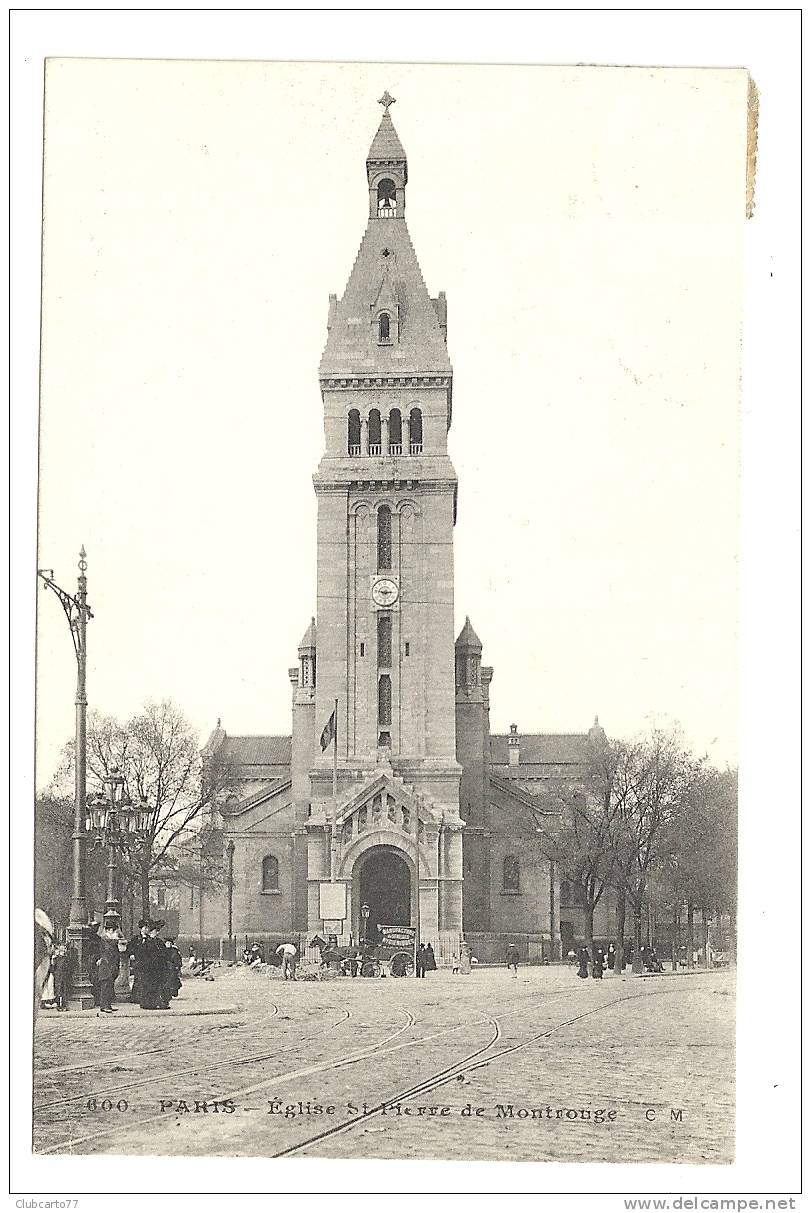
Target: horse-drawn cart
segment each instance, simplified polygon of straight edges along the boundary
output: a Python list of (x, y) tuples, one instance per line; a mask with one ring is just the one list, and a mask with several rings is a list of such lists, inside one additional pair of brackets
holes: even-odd
[(377, 940), (362, 941), (359, 945), (338, 945), (317, 935), (310, 941), (310, 946), (319, 949), (321, 964), (328, 967), (345, 976), (380, 977), (403, 977), (412, 976), (414, 972), (414, 928), (398, 926), (380, 926)]

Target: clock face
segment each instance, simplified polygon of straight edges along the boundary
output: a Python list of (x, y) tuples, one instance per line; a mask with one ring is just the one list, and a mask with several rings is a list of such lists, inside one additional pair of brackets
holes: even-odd
[(399, 588), (396, 582), (389, 578), (380, 578), (374, 582), (372, 589), (372, 598), (376, 605), (383, 607), (388, 607), (393, 605), (397, 600), (399, 596)]

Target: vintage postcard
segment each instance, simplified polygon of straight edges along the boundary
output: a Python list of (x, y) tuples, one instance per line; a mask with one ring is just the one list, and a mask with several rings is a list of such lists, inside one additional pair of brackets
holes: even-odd
[(753, 206), (758, 95), (746, 66), (708, 69), (197, 61), (51, 57), (45, 68), (37, 637), (33, 1149), (35, 1155), (733, 1166), (736, 1156), (736, 965), (738, 934), (738, 591), (744, 230)]

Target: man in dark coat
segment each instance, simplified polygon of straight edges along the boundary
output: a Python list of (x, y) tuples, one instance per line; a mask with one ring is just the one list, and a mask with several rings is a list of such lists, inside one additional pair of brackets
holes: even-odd
[(134, 980), (131, 995), (132, 1003), (140, 1002), (140, 984), (142, 968), (142, 955), (148, 939), (150, 923), (149, 919), (141, 919), (139, 923), (139, 934), (128, 943), (128, 951), (130, 960), (134, 962)]
[(507, 946), (506, 953), (506, 963), (508, 970), (511, 969), (513, 973), (513, 977), (517, 978), (517, 971), (519, 960), (519, 952), (517, 947), (513, 941)]
[(120, 968), (120, 954), (119, 945), (124, 943), (118, 926), (111, 923), (102, 929), (99, 938), (99, 956), (95, 963), (99, 985), (99, 1001), (100, 1013), (113, 1013), (117, 1008), (113, 1007), (114, 984)]
[(422, 979), (425, 975), (425, 946), (421, 943), (417, 949), (416, 954), (416, 976)]
[(150, 923), (148, 934), (139, 951), (138, 962), (140, 976), (138, 984), (140, 1006), (145, 1010), (165, 1009), (169, 1005), (164, 996), (164, 983), (167, 967), (167, 955), (164, 941), (159, 938), (158, 932), (163, 923)]
[(592, 969), (592, 978), (602, 980), (603, 976), (605, 956), (602, 947), (595, 947), (593, 956)]

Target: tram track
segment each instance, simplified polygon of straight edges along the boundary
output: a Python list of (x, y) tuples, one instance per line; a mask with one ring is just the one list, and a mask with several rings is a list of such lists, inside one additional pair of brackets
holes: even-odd
[[(367, 1111), (358, 1114), (341, 1123), (323, 1130), (270, 1156), (274, 1158), (290, 1157), (303, 1149), (352, 1130), (378, 1116), (385, 1107), (394, 1105), (427, 1093), (448, 1082), (488, 1066), (494, 1062), (514, 1054), (577, 1022), (626, 1002), (652, 998), (677, 991), (657, 990), (639, 994), (629, 995), (608, 1001), (561, 1022), (509, 1047), (503, 1049), (486, 1058), (481, 1056), (495, 1045), (501, 1034), (499, 1025), (496, 1035), (484, 1046), (470, 1054), (463, 1060), (436, 1072), (419, 1083), (382, 1101)], [(500, 1023), (494, 1017), (488, 1017), (494, 1025)]]
[[(485, 1018), (446, 1027), (418, 1039), (391, 1045), (394, 1040), (416, 1024), (415, 1016), (403, 1007), (399, 1009), (406, 1017), (406, 1023), (373, 1045), (356, 1053), (268, 1077), (238, 1090), (232, 1089), (218, 1096), (222, 1100), (236, 1100), (273, 1086), (371, 1060), (384, 1058), (405, 1048), (418, 1048), (449, 1034), (489, 1023), (494, 1033), (487, 1042), (464, 1057), (409, 1088), (376, 1105), (365, 1114), (361, 1114), (300, 1142), (271, 1157), (283, 1157), (336, 1134), (349, 1131), (379, 1113), (385, 1104), (411, 1098), (523, 1049), (582, 1019), (626, 1002), (678, 992), (672, 988), (616, 998), (591, 1008), (488, 1057), (482, 1057), (496, 1045), (502, 1034), (503, 1020), (521, 1012), (514, 1008), (567, 996), (571, 993), (565, 989), (540, 996), (530, 993), (513, 1000), (500, 1010), (498, 1016), (485, 1013)], [(101, 1092), (87, 1092), (38, 1105), (34, 1110), (41, 1111), (61, 1106), (67, 1107), (88, 1096), (100, 1099), (115, 1093), (160, 1083), (168, 1078), (207, 1073), (225, 1066), (258, 1064), (282, 1056), (291, 1049), (284, 1048), (274, 1052), (238, 1057), (211, 1064), (197, 1062), (194, 1066), (106, 1088)], [(171, 1109), (151, 1116), (62, 1141), (37, 1152), (45, 1154), (57, 1153), (83, 1143), (114, 1135), (119, 1139), (130, 1130), (174, 1116)], [(344, 1012), (341, 1018), (308, 1038), (295, 1040), (296, 1048), (325, 1034), (351, 1018), (351, 1012)]]
[[(63, 1066), (51, 1066), (39, 1069), (37, 1073), (39, 1078), (48, 1078), (53, 1075), (74, 1072), (82, 1070), (90, 1071), (112, 1065), (120, 1061), (131, 1060), (132, 1051), (95, 1060), (75, 1063)], [(152, 1049), (138, 1050), (138, 1057), (154, 1056), (177, 1051), (188, 1046), (184, 1043), (179, 1046), (175, 1044)], [(250, 1030), (254, 1031), (260, 1028), (279, 1014), (279, 1007), (275, 1004), (270, 1004), (272, 1008), (271, 1013), (250, 1024)], [(220, 1024), (205, 1028), (207, 1032), (215, 1032), (222, 1029)]]
[[(353, 1064), (375, 1054), (378, 1049), (412, 1027), (416, 1021), (410, 1011), (402, 1010), (407, 1021), (394, 1032), (385, 1037), (370, 1049), (341, 1060), (308, 1067), (279, 1076), (273, 1076), (252, 1087), (236, 1092), (229, 1092), (220, 1096), (221, 1101), (238, 1097), (278, 1082), (306, 1076), (343, 1065)], [(118, 1138), (130, 1130), (165, 1119), (175, 1114), (172, 1110), (166, 1110), (148, 1117), (129, 1122), (126, 1126), (115, 1126), (58, 1143), (38, 1152), (42, 1154), (58, 1153), (71, 1146), (114, 1135)], [(183, 1072), (184, 1074), (197, 1073), (205, 1067), (198, 1065)], [(153, 1084), (162, 1081), (165, 1075), (159, 1075), (149, 1080)], [(351, 1016), (351, 1012), (346, 1012), (338, 1023), (345, 1023)], [(109, 1088), (102, 1094), (106, 1095), (123, 1088)], [(331, 1030), (337, 1024), (331, 1024), (318, 1035)], [(289, 1049), (267, 1056), (280, 1056)], [(297, 1040), (294, 1047), (299, 1047), (303, 1041)]]
[[(150, 1085), (172, 1078), (185, 1077), (204, 1069), (209, 1072), (229, 1066), (256, 1064), (278, 1057), (287, 1050), (282, 1049), (274, 1052), (253, 1055), (230, 1057), (211, 1063), (197, 1063), (193, 1066), (171, 1071), (163, 1071), (159, 1074), (129, 1081), (105, 1088), (101, 1098)], [(70, 1104), (82, 1099), (99, 1097), (97, 1091), (91, 1090), (33, 1106), (34, 1113)], [(348, 1010), (343, 1012), (338, 1020), (310, 1036), (296, 1041), (296, 1046), (316, 1039), (325, 1032), (333, 1029), (348, 1021), (352, 1013)]]

